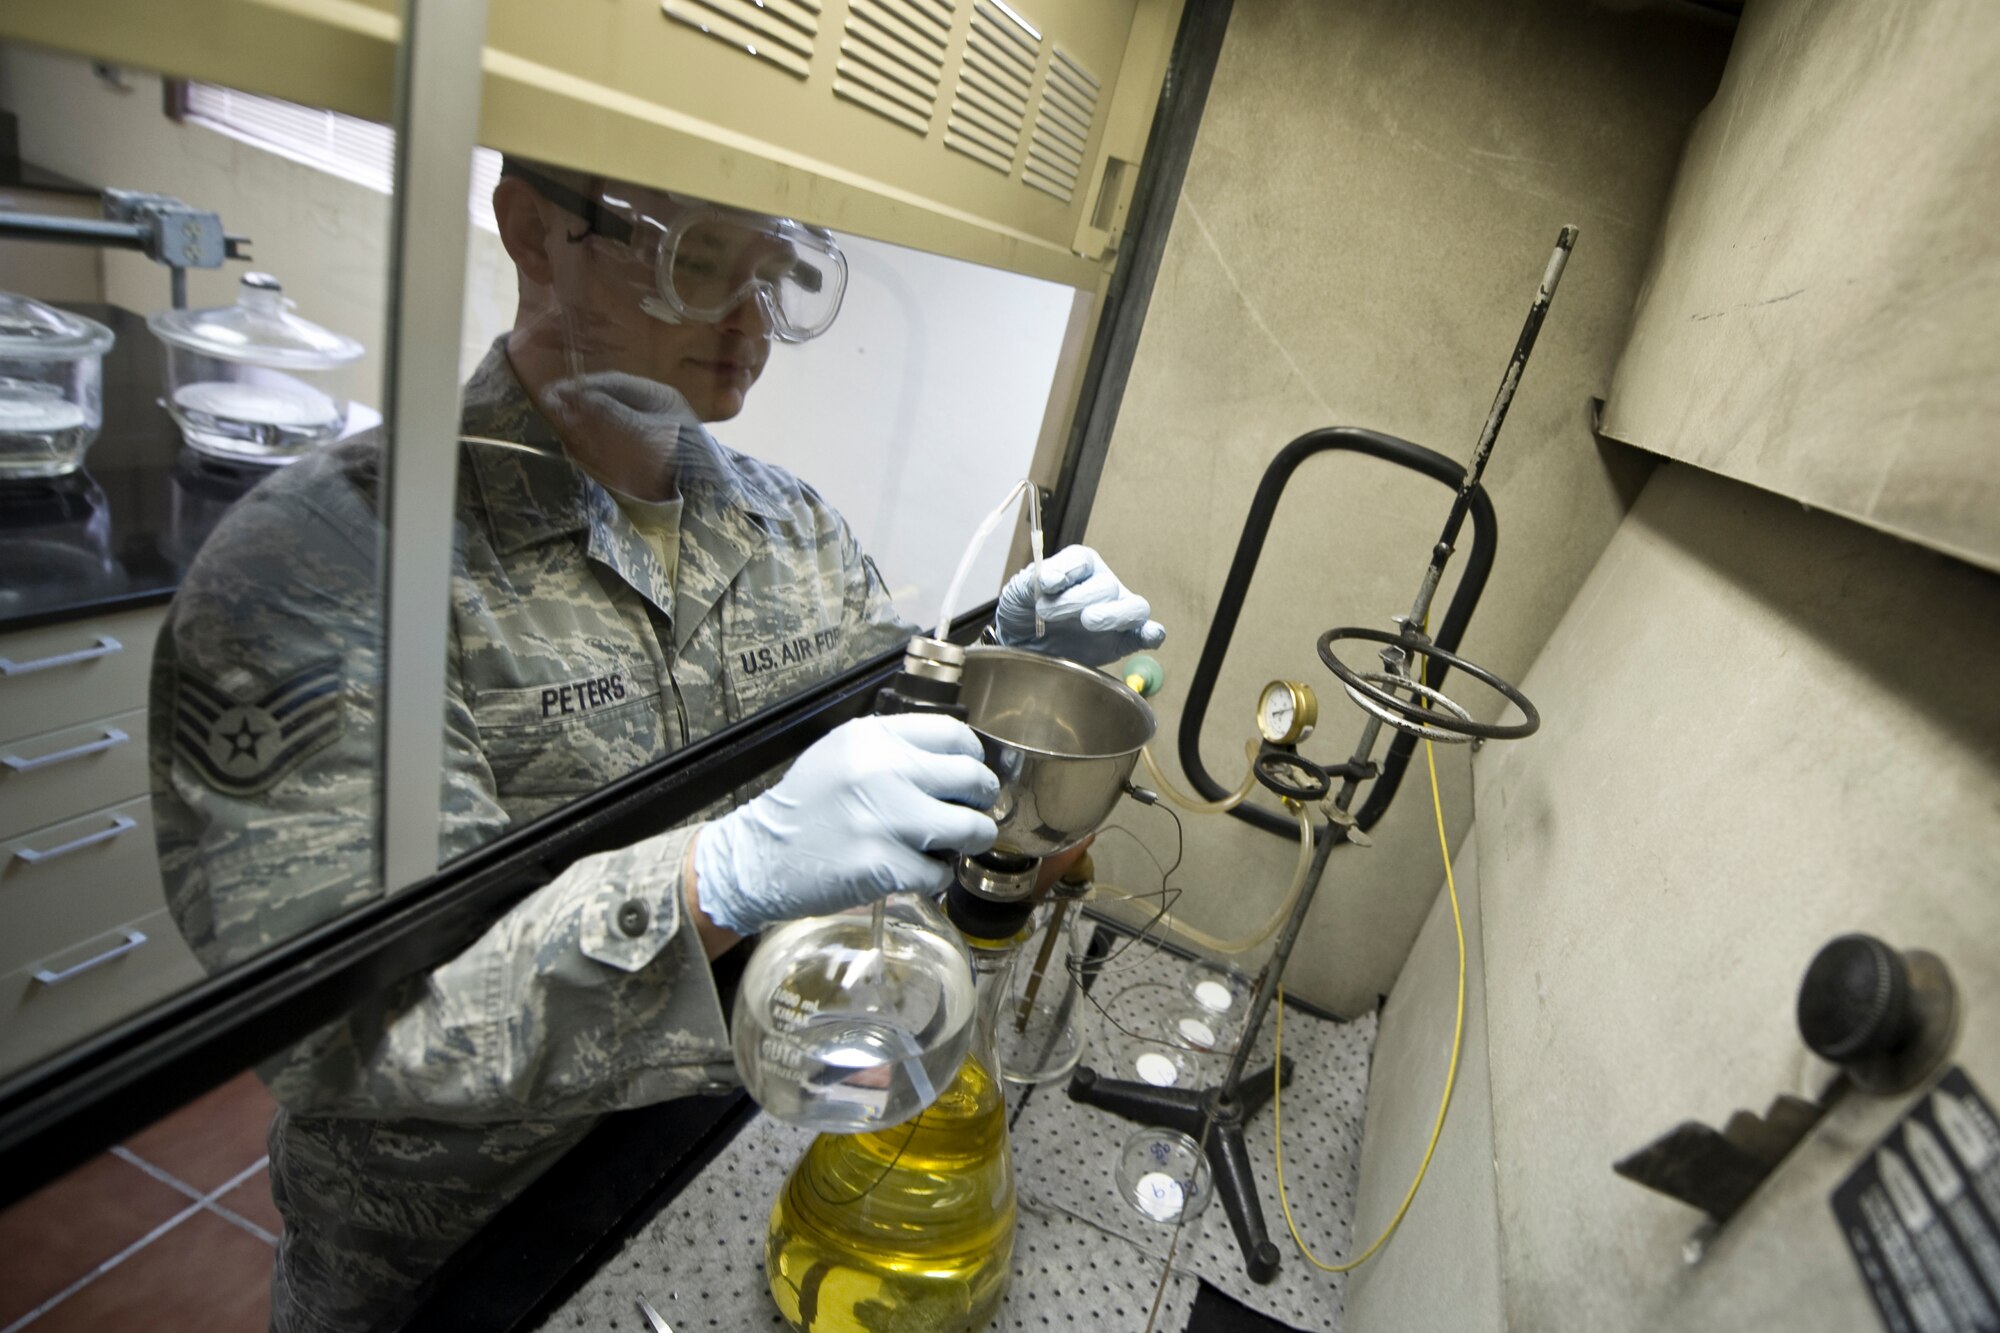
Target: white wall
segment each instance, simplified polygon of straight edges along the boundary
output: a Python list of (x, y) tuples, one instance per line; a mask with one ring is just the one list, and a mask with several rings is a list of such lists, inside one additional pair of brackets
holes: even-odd
[[(800, 347), (777, 347), (745, 414), (716, 432), (727, 444), (793, 469), (840, 508), (879, 564), (907, 617), (929, 624), (973, 526), (1029, 468), (1074, 294), (1068, 288), (855, 237), (842, 237), (853, 274), (841, 318), (826, 336)], [(163, 116), (159, 78), (127, 70), (125, 93), (93, 77), (86, 61), (21, 47), (0, 47), (0, 102), (19, 116), (23, 157), (87, 183), (171, 194), (218, 212), (230, 230), (252, 236), (255, 266), (277, 276), (304, 316), (363, 341), (369, 354), (346, 375), (350, 395), (379, 407), (386, 318), (388, 196), (197, 125), (176, 123)], [(468, 371), (514, 317), (514, 274), (496, 235), (472, 227), (460, 365)], [(168, 304), (167, 272), (139, 255), (106, 255), (106, 300), (146, 313)], [(192, 305), (232, 302), (243, 265), (189, 275)], [(981, 555), (968, 597), (989, 597), (1005, 573), (1005, 532)]]

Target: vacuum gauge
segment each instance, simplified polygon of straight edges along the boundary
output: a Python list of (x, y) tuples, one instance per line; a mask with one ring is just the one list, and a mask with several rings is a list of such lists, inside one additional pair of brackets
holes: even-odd
[(1260, 696), (1257, 719), (1258, 729), (1265, 742), (1276, 745), (1297, 745), (1309, 736), (1317, 723), (1317, 701), (1312, 688), (1302, 683), (1280, 680), (1267, 684)]

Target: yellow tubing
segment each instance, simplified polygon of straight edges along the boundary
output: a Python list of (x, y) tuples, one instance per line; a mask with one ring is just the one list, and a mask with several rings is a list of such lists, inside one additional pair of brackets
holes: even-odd
[(1424, 742), (1439, 837), (1457, 940), (1458, 973), (1455, 1027), (1444, 1088), (1433, 1129), (1417, 1171), (1398, 1209), (1377, 1239), (1356, 1257), (1343, 1264), (1328, 1264), (1317, 1257), (1300, 1234), (1289, 1206), (1282, 1162), (1282, 1105), (1278, 1074), (1282, 1051), (1283, 987), (1277, 987), (1277, 1033), (1274, 1045), (1274, 1079), (1273, 1084), (1274, 1150), (1281, 1207), (1294, 1241), (1309, 1262), (1322, 1271), (1338, 1274), (1352, 1272), (1376, 1253), (1397, 1232), (1425, 1178), (1441, 1136), (1453, 1092), (1461, 1054), (1465, 1009), (1466, 957), (1464, 932), (1451, 864), (1431, 743), (1428, 739)]

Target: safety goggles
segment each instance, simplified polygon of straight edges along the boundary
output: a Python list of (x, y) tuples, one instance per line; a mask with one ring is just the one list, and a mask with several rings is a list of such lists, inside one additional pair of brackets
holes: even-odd
[(824, 334), (838, 314), (847, 281), (847, 261), (829, 232), (792, 221), (673, 197), (676, 209), (670, 218), (660, 219), (611, 194), (589, 197), (538, 172), (512, 169), (546, 199), (585, 221), (585, 235), (622, 250), (626, 258), (650, 271), (652, 283), (639, 302), (646, 313), (667, 323), (718, 324), (747, 301), (754, 301), (778, 339), (796, 344)]

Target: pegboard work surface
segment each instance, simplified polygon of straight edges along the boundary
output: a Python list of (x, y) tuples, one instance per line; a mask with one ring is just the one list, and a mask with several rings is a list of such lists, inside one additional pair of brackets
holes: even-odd
[[(1060, 1083), (1013, 1095), (1012, 1143), (1020, 1210), (1013, 1278), (992, 1330), (1092, 1329), (1095, 1333), (1141, 1333), (1154, 1303), (1174, 1229), (1147, 1220), (1118, 1199), (1111, 1171), (1118, 1147), (1138, 1127), (1068, 1099)], [(634, 1302), (643, 1293), (678, 1333), (785, 1328), (765, 1285), (763, 1250), (770, 1205), (813, 1136), (759, 1116), (543, 1325), (544, 1331), (645, 1329)], [(1376, 1032), (1374, 1015), (1343, 1024), (1287, 1010), (1284, 1049), (1299, 1067), (1284, 1095), (1287, 1187), (1300, 1228), (1322, 1259), (1347, 1256), (1369, 1063)], [(1247, 1279), (1223, 1204), (1216, 1199), (1185, 1227), (1155, 1328), (1185, 1330), (1200, 1279), (1299, 1330), (1341, 1330), (1345, 1279), (1312, 1270), (1287, 1237), (1276, 1194), (1271, 1117), (1267, 1108), (1247, 1132), (1266, 1217), (1285, 1256), (1280, 1277), (1261, 1288)], [(1118, 1067), (1158, 1025), (1157, 999), (1178, 980), (1185, 961), (1148, 948), (1125, 954), (1096, 983), (1084, 1060), (1110, 1077), (1129, 1077)], [(1218, 1056), (1196, 1056), (1190, 1074), (1206, 1083), (1218, 1080), (1227, 1061)], [(1268, 1067), (1273, 1034), (1270, 1020), (1257, 1039), (1251, 1070)]]

